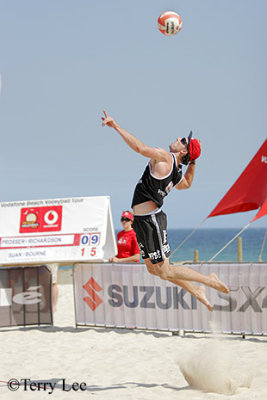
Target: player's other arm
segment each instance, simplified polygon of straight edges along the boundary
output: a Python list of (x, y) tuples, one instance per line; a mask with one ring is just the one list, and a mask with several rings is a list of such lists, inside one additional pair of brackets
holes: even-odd
[(175, 188), (179, 190), (188, 189), (191, 187), (194, 178), (195, 172), (195, 160), (194, 163), (189, 164), (185, 173), (182, 180), (176, 185), (175, 184)]
[(106, 125), (115, 129), (130, 148), (136, 152), (146, 157), (160, 161), (167, 161), (170, 155), (166, 150), (159, 148), (153, 148), (145, 144), (139, 139), (124, 129), (120, 127), (117, 123), (112, 117), (108, 116), (106, 112), (104, 111), (105, 118), (102, 118), (102, 126)]

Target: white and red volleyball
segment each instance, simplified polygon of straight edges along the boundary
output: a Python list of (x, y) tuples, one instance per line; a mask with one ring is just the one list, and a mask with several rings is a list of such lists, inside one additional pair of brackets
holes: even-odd
[(175, 35), (181, 30), (182, 26), (182, 21), (180, 16), (176, 13), (172, 11), (166, 11), (161, 14), (158, 19), (158, 28), (163, 34), (167, 36), (171, 36)]

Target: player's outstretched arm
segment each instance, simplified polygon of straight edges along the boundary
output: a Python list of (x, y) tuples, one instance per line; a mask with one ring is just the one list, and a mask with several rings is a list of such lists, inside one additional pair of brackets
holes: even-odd
[(116, 121), (112, 117), (107, 115), (106, 111), (103, 111), (105, 117), (102, 117), (102, 126), (107, 126), (111, 127), (117, 131), (129, 147), (138, 153), (146, 157), (160, 161), (167, 161), (170, 155), (166, 150), (158, 148), (153, 148), (146, 145), (139, 139), (124, 129), (119, 126)]
[(175, 184), (175, 188), (179, 190), (188, 189), (191, 187), (194, 178), (195, 172), (195, 162), (194, 164), (190, 164), (187, 168), (182, 180), (176, 186)]
[[(191, 186), (194, 179), (195, 172), (195, 168), (196, 160), (192, 160), (189, 164), (186, 171), (184, 176), (182, 180), (174, 187), (179, 190), (185, 189), (189, 189)], [(201, 141), (198, 137), (197, 141), (199, 142), (200, 147), (201, 149)]]

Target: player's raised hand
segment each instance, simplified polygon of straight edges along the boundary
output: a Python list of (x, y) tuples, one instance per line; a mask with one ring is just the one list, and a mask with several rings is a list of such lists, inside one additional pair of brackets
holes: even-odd
[(109, 117), (104, 109), (103, 112), (105, 117), (100, 118), (102, 119), (102, 126), (104, 127), (106, 125), (110, 127), (115, 128), (116, 124), (115, 120), (110, 116)]

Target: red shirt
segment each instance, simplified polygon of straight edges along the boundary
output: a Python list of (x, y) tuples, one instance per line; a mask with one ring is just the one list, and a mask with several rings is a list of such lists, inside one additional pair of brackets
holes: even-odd
[(120, 258), (126, 258), (134, 255), (135, 254), (140, 254), (140, 251), (137, 242), (135, 231), (132, 229), (129, 231), (122, 231), (117, 234), (117, 242), (118, 252), (117, 257)]

